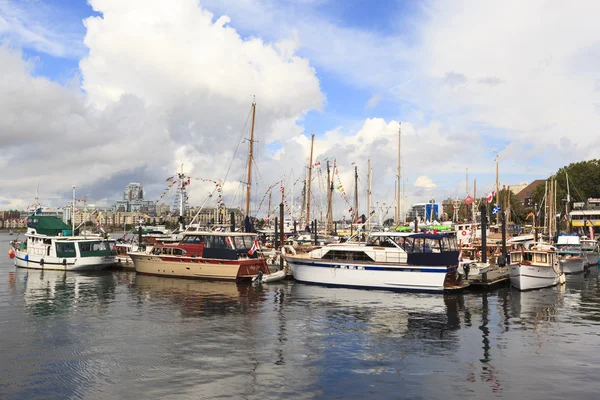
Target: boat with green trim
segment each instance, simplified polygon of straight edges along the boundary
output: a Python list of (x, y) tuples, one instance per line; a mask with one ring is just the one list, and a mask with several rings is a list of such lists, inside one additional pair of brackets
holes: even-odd
[(15, 263), (16, 267), (37, 269), (60, 270), (99, 270), (114, 264), (116, 259), (116, 253), (112, 248), (116, 242), (100, 236), (73, 236), (73, 232), (71, 227), (55, 216), (33, 214), (27, 218), (27, 230), (24, 241), (16, 240), (12, 242)]

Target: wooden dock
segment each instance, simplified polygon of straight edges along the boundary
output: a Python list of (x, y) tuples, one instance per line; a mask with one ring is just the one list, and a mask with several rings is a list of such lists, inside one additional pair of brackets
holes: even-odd
[(495, 289), (501, 286), (508, 285), (510, 282), (509, 276), (509, 272), (508, 268), (504, 267), (505, 268), (498, 268), (488, 271), (487, 273), (479, 274), (469, 278), (468, 281), (470, 284), (467, 290), (487, 291)]

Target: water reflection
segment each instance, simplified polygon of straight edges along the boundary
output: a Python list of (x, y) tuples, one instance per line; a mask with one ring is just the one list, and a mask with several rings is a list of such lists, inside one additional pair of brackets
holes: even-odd
[(82, 273), (62, 271), (44, 270), (14, 269), (9, 276), (9, 287), (22, 295), (27, 310), (34, 316), (50, 316), (55, 314), (68, 313), (75, 307), (93, 306), (105, 311), (110, 303), (114, 298), (116, 284), (111, 273)]
[(199, 317), (209, 315), (223, 315), (233, 313), (257, 313), (259, 303), (266, 300), (265, 289), (262, 285), (256, 285), (241, 283), (221, 281), (209, 281), (162, 277), (137, 274), (135, 278), (135, 290), (140, 298), (146, 301), (153, 302), (167, 300), (179, 306), (183, 316), (190, 317)]

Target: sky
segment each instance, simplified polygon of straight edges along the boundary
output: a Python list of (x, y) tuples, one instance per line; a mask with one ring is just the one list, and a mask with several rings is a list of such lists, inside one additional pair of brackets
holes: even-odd
[(600, 136), (596, 134), (600, 110), (600, 24), (600, 3), (592, 0), (575, 2), (446, 0), (409, 1), (255, 0), (89, 0), (0, 0), (0, 167), (4, 172), (0, 187), (0, 209), (25, 209), (37, 194), (46, 207), (65, 207), (76, 185), (76, 196), (98, 205), (109, 205), (120, 199), (128, 182), (142, 182), (146, 199), (170, 203), (175, 196), (165, 179), (182, 170), (193, 179), (188, 192), (191, 205), (216, 206), (213, 180), (223, 180), (223, 200), (229, 208), (244, 205), (251, 104), (256, 100), (256, 113), (251, 214), (267, 215), (268, 189), (272, 187), (272, 206), (281, 201), (280, 182), (284, 183), (285, 203), (292, 211), (300, 209), (302, 179), (308, 166), (311, 132), (315, 136), (312, 185), (314, 218), (325, 212), (326, 160), (337, 162), (335, 216), (348, 218), (350, 205), (354, 203), (354, 166), (358, 169), (359, 211), (367, 214), (367, 165), (370, 158), (372, 203), (379, 217), (392, 218), (398, 157), (398, 133), (401, 126), (401, 172), (407, 204), (452, 198), (463, 199), (467, 190), (472, 193), (475, 178), (479, 196), (494, 189), (496, 155), (499, 163), (499, 185), (514, 185), (548, 177), (565, 164), (599, 157)]

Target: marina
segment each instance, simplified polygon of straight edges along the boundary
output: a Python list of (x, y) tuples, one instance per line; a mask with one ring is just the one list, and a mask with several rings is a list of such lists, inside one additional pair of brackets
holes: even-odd
[[(137, 274), (123, 269), (85, 273), (15, 268), (8, 257), (0, 261), (4, 284), (0, 285), (0, 332), (4, 344), (0, 374), (1, 398), (12, 399), (43, 397), (130, 398), (339, 398), (368, 398), (376, 391), (377, 397), (439, 399), (470, 396), (512, 398), (529, 392), (531, 386), (539, 387), (531, 398), (561, 397), (583, 399), (596, 390), (598, 367), (592, 357), (600, 343), (597, 334), (600, 305), (600, 279), (597, 269), (570, 277), (564, 285), (524, 293), (505, 285), (489, 292), (455, 292), (444, 294), (407, 293), (327, 287), (284, 281), (266, 285), (182, 279)], [(8, 247), (9, 235), (0, 234), (5, 251)], [(563, 385), (562, 375), (569, 374), (571, 385)]]
[(598, 134), (600, 80), (595, 67), (599, 63), (600, 7), (591, 0), (575, 2), (479, 2), (468, 0), (358, 1), (70, 0), (0, 0), (0, 115), (2, 183), (0, 213), (0, 400), (43, 399), (311, 399), (591, 399), (598, 394), (600, 330), (600, 166)]

